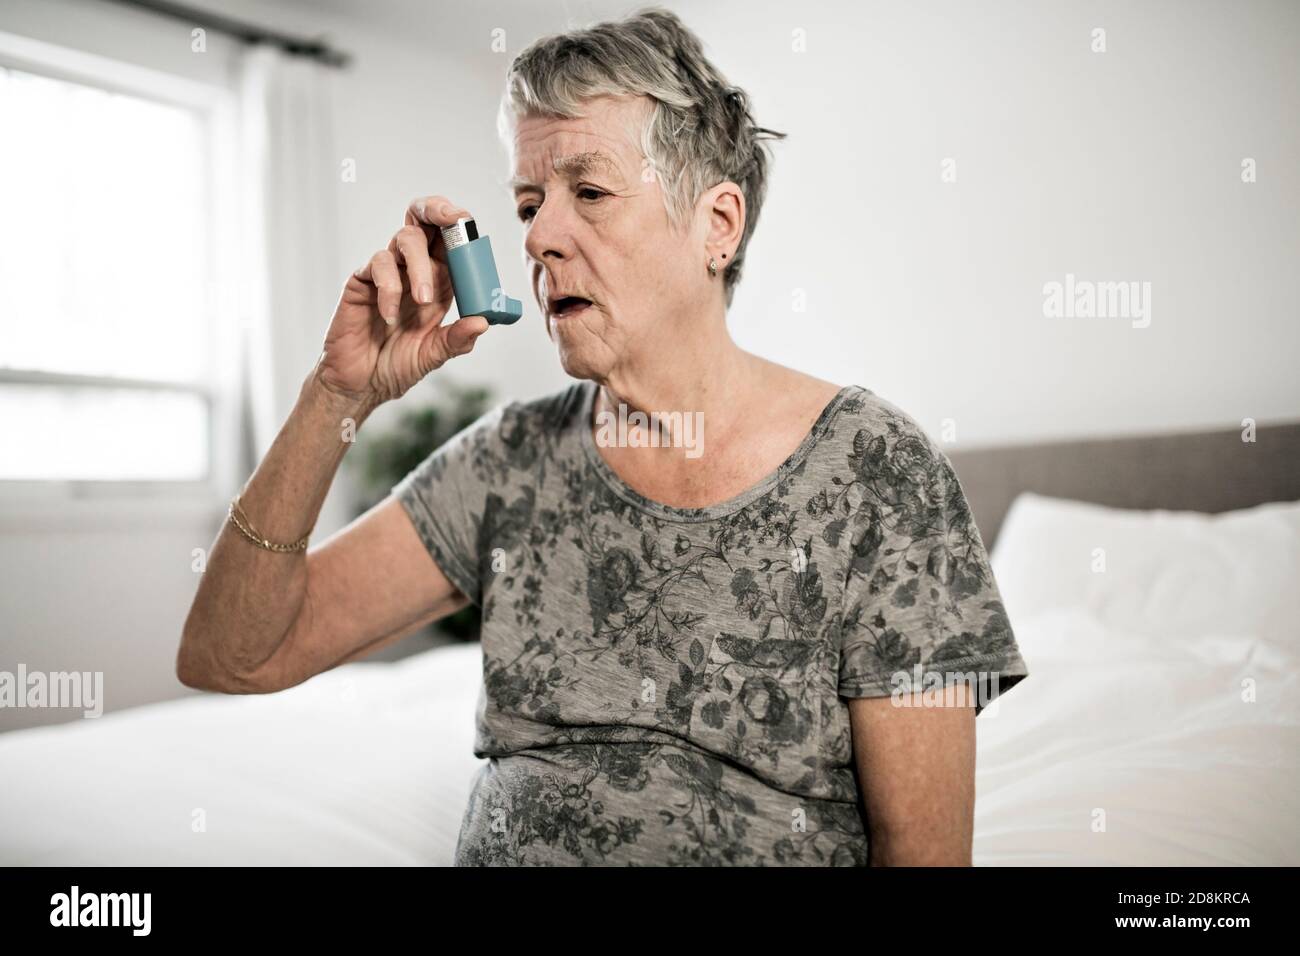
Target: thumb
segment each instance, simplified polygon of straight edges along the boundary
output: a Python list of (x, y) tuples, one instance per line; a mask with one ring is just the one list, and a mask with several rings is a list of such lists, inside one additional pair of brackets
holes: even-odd
[(460, 318), (454, 323), (445, 327), (439, 327), (430, 338), (431, 344), (440, 344), (443, 355), (442, 361), (471, 352), (478, 338), (489, 328), (489, 323), (484, 316), (469, 316)]
[(477, 340), (491, 325), (484, 316), (468, 316), (461, 318), (449, 328), (447, 333), (448, 345), (453, 355), (460, 355), (471, 350)]

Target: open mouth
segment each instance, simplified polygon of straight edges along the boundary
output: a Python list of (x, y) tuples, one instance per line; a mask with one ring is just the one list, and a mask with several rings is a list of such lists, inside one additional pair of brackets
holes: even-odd
[(574, 316), (591, 305), (590, 300), (576, 296), (565, 296), (556, 300), (552, 306), (552, 315), (560, 318)]

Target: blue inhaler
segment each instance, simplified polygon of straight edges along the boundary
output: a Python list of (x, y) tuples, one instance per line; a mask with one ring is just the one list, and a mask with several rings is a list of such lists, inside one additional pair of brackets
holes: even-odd
[(501, 287), (489, 237), (479, 235), (474, 219), (461, 218), (454, 224), (441, 229), (456, 302), (460, 317), (482, 315), (492, 324), (511, 324), (519, 320), (524, 309), (520, 300), (506, 297)]

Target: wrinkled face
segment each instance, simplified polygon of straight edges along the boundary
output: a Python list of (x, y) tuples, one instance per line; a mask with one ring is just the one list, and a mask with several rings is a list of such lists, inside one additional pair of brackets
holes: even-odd
[[(658, 182), (637, 145), (651, 106), (649, 99), (601, 97), (583, 102), (583, 119), (519, 118), (512, 153), (516, 210), (524, 228), (524, 252), (534, 295), (567, 373), (578, 378), (603, 378), (619, 370), (651, 363), (671, 345), (676, 316), (687, 320), (709, 289), (703, 263), (704, 226), (693, 221), (680, 234), (671, 227)], [(577, 296), (589, 302), (554, 301), (559, 296)]]

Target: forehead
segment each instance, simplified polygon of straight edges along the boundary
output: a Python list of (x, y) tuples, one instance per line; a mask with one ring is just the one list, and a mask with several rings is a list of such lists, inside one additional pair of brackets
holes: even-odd
[(640, 151), (635, 145), (639, 110), (636, 103), (602, 97), (583, 103), (587, 116), (575, 118), (525, 116), (520, 118), (516, 127), (512, 149), (513, 175), (508, 184), (516, 193), (528, 188), (538, 188), (549, 178), (573, 179), (585, 174), (622, 175), (639, 164)]

